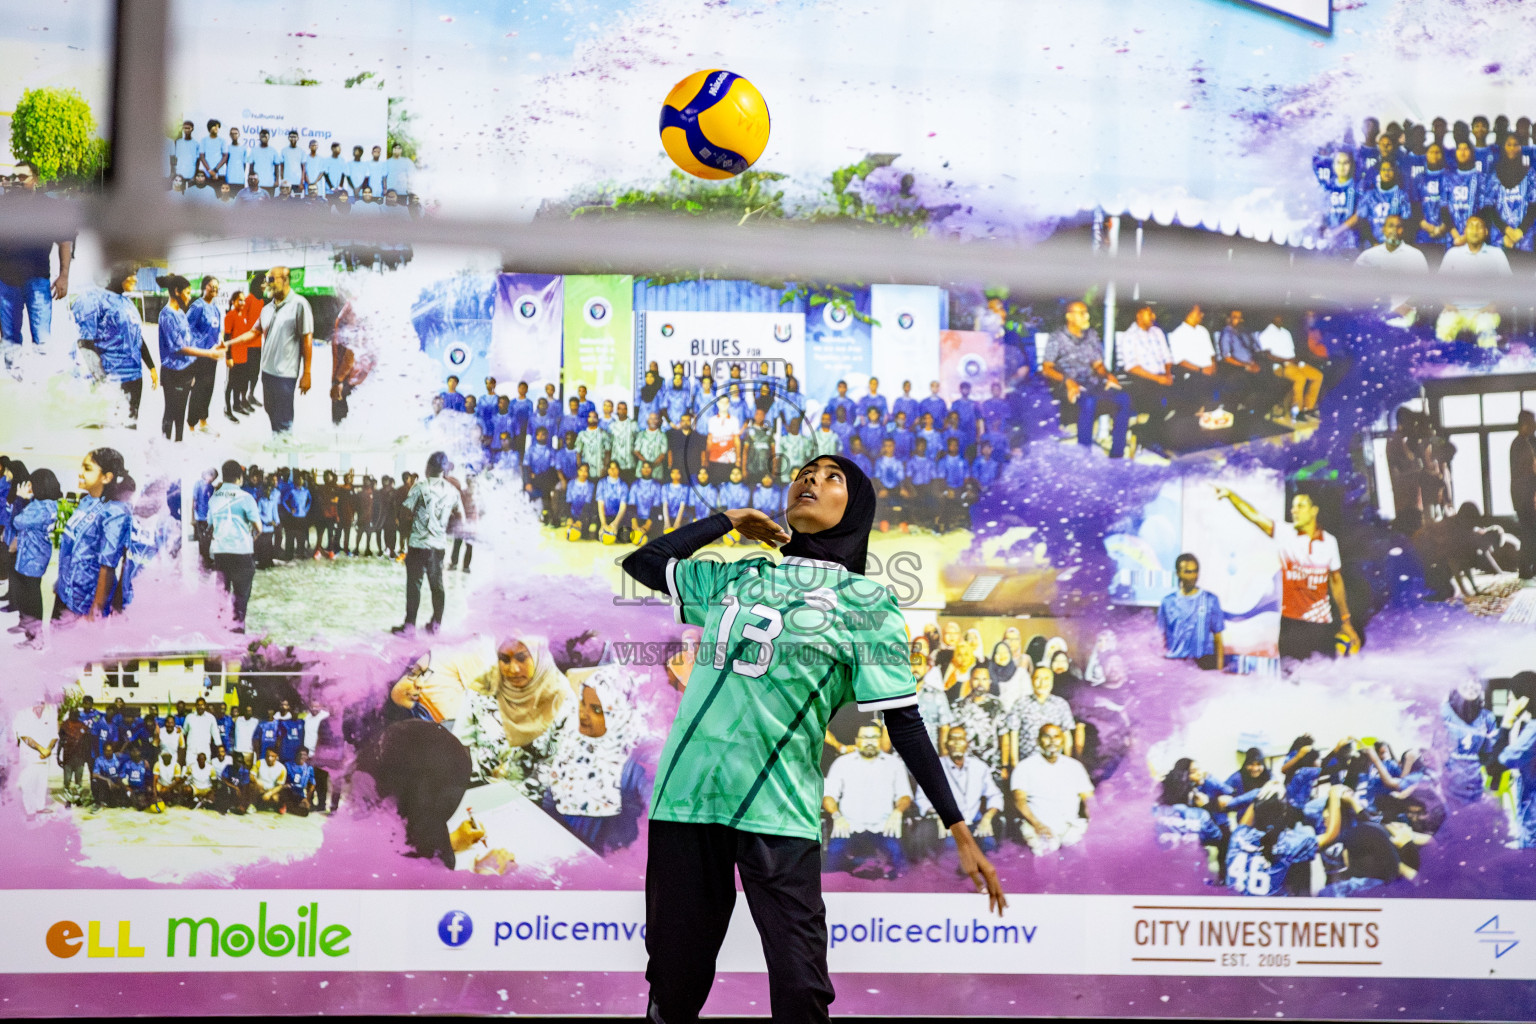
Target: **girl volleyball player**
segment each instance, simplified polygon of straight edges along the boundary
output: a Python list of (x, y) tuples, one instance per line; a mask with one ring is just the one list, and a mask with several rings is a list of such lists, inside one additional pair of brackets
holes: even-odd
[[(917, 708), (902, 614), (890, 592), (862, 576), (877, 502), (871, 481), (849, 458), (823, 455), (800, 468), (787, 490), (787, 531), (762, 511), (742, 507), (715, 513), (651, 541), (623, 561), (625, 572), (655, 590), (667, 592), (678, 620), (704, 629), (691, 677), (657, 767), (650, 817), (647, 881), (648, 1020), (670, 1024), (696, 1021), (713, 984), (716, 957), (734, 909), (736, 870), (764, 944), (774, 1021), (826, 1021), (833, 994), (827, 967), (827, 929), (821, 891), (821, 748), (829, 720), (839, 706), (853, 699), (863, 712), (882, 712), (891, 742), (955, 839), (962, 867), (1000, 915), (1006, 902), (995, 872), (965, 825)], [(727, 563), (689, 557), (733, 529), (748, 540), (783, 546), (780, 564), (756, 557)]]

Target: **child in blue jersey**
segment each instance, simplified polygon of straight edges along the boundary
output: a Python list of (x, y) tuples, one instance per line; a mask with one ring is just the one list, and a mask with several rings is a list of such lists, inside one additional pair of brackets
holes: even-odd
[(874, 469), (873, 461), (867, 453), (860, 438), (855, 434), (848, 437), (847, 457), (863, 471), (866, 476), (873, 476)]
[(1319, 841), (1314, 829), (1304, 823), (1300, 811), (1278, 797), (1266, 797), (1257, 801), (1245, 812), (1231, 835), (1226, 856), (1226, 883), (1235, 894), (1251, 896), (1288, 896), (1287, 875), (1293, 866), (1307, 864), (1319, 854)]
[(978, 452), (969, 469), (969, 474), (981, 488), (989, 487), (1000, 477), (1003, 464), (994, 457), (993, 442), (984, 436), (978, 445)]
[(1536, 223), (1536, 179), (1521, 150), (1520, 142), (1512, 133), (1505, 137), (1500, 156), (1485, 173), (1481, 198), (1491, 211), (1488, 227), (1491, 241), (1503, 249), (1529, 253), (1533, 251), (1532, 225)]
[(656, 512), (662, 498), (662, 487), (653, 477), (650, 463), (642, 460), (638, 464), (639, 478), (629, 487), (626, 500), (629, 507), (629, 513), (627, 526), (630, 531), (638, 531), (647, 538), (661, 534), (661, 518)]
[(1464, 245), (1467, 221), (1488, 205), (1483, 194), (1486, 188), (1484, 174), (1475, 158), (1471, 145), (1465, 141), (1456, 146), (1456, 166), (1447, 174), (1449, 191), (1449, 209), (1451, 221), (1451, 245)]
[(674, 367), (670, 384), (663, 389), (660, 395), (660, 406), (670, 426), (676, 427), (684, 414), (694, 414), (697, 410), (697, 394), (695, 386), (683, 377), (682, 367)]
[(1359, 242), (1356, 230), (1359, 222), (1358, 199), (1360, 187), (1356, 174), (1355, 159), (1348, 151), (1340, 150), (1333, 155), (1331, 179), (1322, 183), (1325, 196), (1326, 207), (1322, 239), (1325, 247), (1348, 250), (1357, 249)]
[(882, 502), (882, 510), (889, 518), (881, 520), (882, 532), (888, 529), (888, 519), (894, 518), (904, 526), (908, 523), (902, 491), (906, 478), (906, 465), (896, 454), (894, 437), (886, 436), (880, 441), (879, 456), (874, 463), (872, 476), (876, 489), (877, 498)]
[(44, 613), (41, 583), (53, 555), (53, 538), (62, 491), (54, 474), (49, 470), (40, 468), (31, 472), (27, 479), (18, 483), (15, 490), (24, 503), (12, 520), (9, 530), (13, 535), (14, 551), (9, 597), (20, 617), (19, 625), (29, 644), (36, 644)]
[(850, 449), (850, 441), (855, 435), (855, 424), (849, 422), (848, 416), (851, 406), (851, 402), (846, 406), (841, 406), (831, 410), (833, 418), (831, 425), (831, 429), (838, 439), (840, 454), (847, 453)]
[(881, 444), (887, 433), (886, 425), (882, 421), (882, 414), (878, 408), (870, 407), (863, 416), (855, 432), (861, 442), (863, 449), (866, 453), (874, 453), (879, 452)]
[(718, 486), (715, 505), (729, 508), (750, 507), (750, 492), (744, 480), (743, 473), (740, 466), (732, 466), (727, 481)]
[(1450, 241), (1449, 185), (1450, 179), (1443, 146), (1437, 142), (1427, 147), (1422, 172), (1413, 183), (1414, 193), (1420, 204), (1419, 222), (1417, 226), (1416, 242), (1421, 245), (1426, 244), (1447, 245)]
[(775, 484), (772, 473), (766, 473), (761, 477), (757, 486), (752, 490), (750, 507), (764, 512), (772, 518), (780, 514), (784, 507), (784, 496), (783, 489)]
[(1400, 179), (1397, 164), (1385, 161), (1380, 167), (1374, 185), (1361, 193), (1358, 206), (1362, 219), (1362, 233), (1369, 232), (1369, 237), (1362, 242), (1372, 245), (1384, 240), (1383, 225), (1388, 217), (1396, 215), (1406, 223), (1414, 222), (1415, 203), (1407, 187)]
[(84, 495), (65, 524), (59, 546), (59, 567), (55, 587), (54, 619), (97, 618), (107, 613), (108, 600), (116, 581), (117, 568), (122, 561), (130, 539), (130, 517), (110, 506), (113, 488), (126, 474), (122, 455), (112, 448), (98, 448), (84, 457), (76, 486)]
[(580, 463), (575, 468), (575, 475), (566, 483), (564, 492), (565, 522), (566, 529), (575, 529), (583, 540), (595, 531), (597, 507), (594, 500), (594, 484), (590, 481), (587, 463)]
[(1257, 800), (1264, 786), (1271, 781), (1272, 775), (1266, 765), (1262, 751), (1257, 746), (1246, 750), (1243, 764), (1225, 780), (1225, 787), (1230, 794), (1224, 809), (1239, 812)]
[(907, 411), (898, 409), (891, 422), (887, 424), (887, 435), (893, 442), (895, 456), (904, 462), (911, 457), (917, 435), (911, 428)]
[(928, 440), (922, 436), (915, 436), (913, 442), (913, 455), (905, 462), (905, 477), (901, 492), (908, 511), (909, 522), (930, 529), (934, 527), (943, 485), (939, 477), (937, 465), (929, 456)]
[(969, 458), (972, 454), (971, 448), (978, 440), (978, 422), (981, 417), (981, 405), (971, 398), (972, 385), (968, 382), (962, 382), (959, 386), (961, 396), (951, 404), (949, 416), (954, 417), (961, 441), (961, 452)]
[(556, 452), (551, 446), (547, 428), (542, 425), (536, 427), (533, 439), (527, 446), (523, 462), (523, 490), (530, 500), (538, 500), (541, 504), (541, 523), (548, 525), (557, 525), (557, 502), (560, 492), (559, 472), (556, 467)]
[(839, 380), (836, 385), (836, 394), (829, 399), (824, 406), (824, 411), (832, 413), (834, 424), (841, 422), (854, 426), (853, 421), (857, 414), (857, 407), (853, 399), (848, 396), (848, 386), (846, 381)]
[[(692, 497), (689, 485), (683, 481), (683, 470), (675, 467), (669, 471), (669, 481), (662, 491), (661, 500), (663, 533), (668, 533), (687, 522), (692, 521)], [(704, 476), (707, 482), (707, 470)]]
[(604, 534), (611, 534), (617, 537), (626, 517), (629, 488), (622, 479), (618, 462), (610, 459), (604, 477), (595, 485), (593, 492), (599, 538)]
[(182, 441), (186, 422), (188, 405), (196, 373), (197, 359), (221, 360), (225, 349), (215, 336), (212, 347), (198, 347), (187, 314), (192, 302), (190, 282), (184, 277), (175, 274), (157, 277), (157, 285), (167, 290), (169, 300), (159, 315), (159, 344), (163, 381), (165, 388), (165, 407), (162, 419), (162, 430), (167, 440)]
[(1182, 848), (1210, 847), (1208, 869), (1219, 877), (1225, 864), (1226, 834), (1213, 818), (1210, 800), (1193, 781), (1192, 776), (1197, 768), (1190, 758), (1180, 758), (1162, 780), (1160, 797), (1153, 809), (1155, 833), (1159, 846), (1171, 850)]
[(1492, 713), (1485, 708), (1483, 690), (1476, 681), (1468, 681), (1452, 691), (1441, 710), (1441, 738), (1439, 746), (1444, 762), (1443, 792), (1452, 802), (1466, 804), (1481, 800), (1485, 789), (1483, 770), (1485, 760), (1494, 753), (1499, 737), (1498, 723)]
[(693, 519), (697, 521), (707, 518), (712, 515), (719, 504), (717, 487), (709, 483), (709, 474), (707, 468), (700, 468), (690, 488), (689, 501)]

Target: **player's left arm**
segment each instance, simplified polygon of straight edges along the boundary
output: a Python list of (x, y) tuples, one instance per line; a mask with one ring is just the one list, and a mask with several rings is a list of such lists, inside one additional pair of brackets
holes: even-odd
[(1353, 626), (1342, 575), (1339, 570), (1330, 570), (1328, 583), (1330, 594), (1337, 606), (1341, 626), (1341, 630), (1350, 642), (1352, 647), (1358, 647), (1361, 643), (1361, 638)]

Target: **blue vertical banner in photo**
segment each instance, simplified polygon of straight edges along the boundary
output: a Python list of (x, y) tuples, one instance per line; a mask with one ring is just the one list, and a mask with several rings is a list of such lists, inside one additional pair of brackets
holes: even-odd
[(872, 373), (870, 309), (870, 292), (868, 288), (820, 289), (812, 287), (806, 299), (805, 321), (806, 339), (803, 389), (814, 398), (824, 400), (835, 392), (838, 380), (847, 380), (851, 394), (862, 393), (868, 377)]
[(492, 322), (491, 373), (507, 386), (504, 393), (515, 394), (515, 383), (528, 381), (530, 395), (540, 395), (545, 383), (560, 383), (564, 306), (564, 279), (558, 274), (499, 274), (496, 281), (494, 314)]

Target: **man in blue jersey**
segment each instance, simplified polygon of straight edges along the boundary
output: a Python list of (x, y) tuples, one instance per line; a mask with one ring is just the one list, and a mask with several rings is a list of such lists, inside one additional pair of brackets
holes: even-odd
[(219, 137), (221, 122), (216, 119), (210, 119), (206, 124), (207, 136), (200, 142), (196, 168), (205, 172), (209, 182), (215, 184), (224, 182), (230, 158), (229, 143)]
[(270, 131), (262, 128), (259, 133), (257, 146), (249, 152), (250, 172), (257, 177), (259, 187), (269, 196), (274, 194), (277, 183), (277, 171), (281, 161), (281, 157), (278, 150), (270, 146)]
[(247, 754), (235, 752), (229, 765), (224, 768), (214, 780), (214, 807), (221, 815), (229, 813), (245, 814), (253, 798), (253, 781), (247, 763)]
[(1224, 664), (1224, 614), (1218, 598), (1213, 594), (1198, 587), (1199, 563), (1195, 555), (1186, 552), (1178, 556), (1174, 565), (1179, 588), (1161, 601), (1157, 615), (1158, 623), (1164, 634), (1166, 658), (1192, 660), (1204, 670), (1220, 670)]
[(91, 791), (94, 804), (100, 807), (119, 806), (124, 801), (126, 794), (122, 778), (124, 765), (118, 754), (116, 744), (106, 741), (97, 757), (93, 760), (91, 768)]
[(279, 796), (279, 813), (291, 813), (301, 817), (320, 807), (316, 802), (316, 771), (309, 763), (310, 752), (306, 746), (297, 748), (293, 759), (285, 764), (286, 778)]

